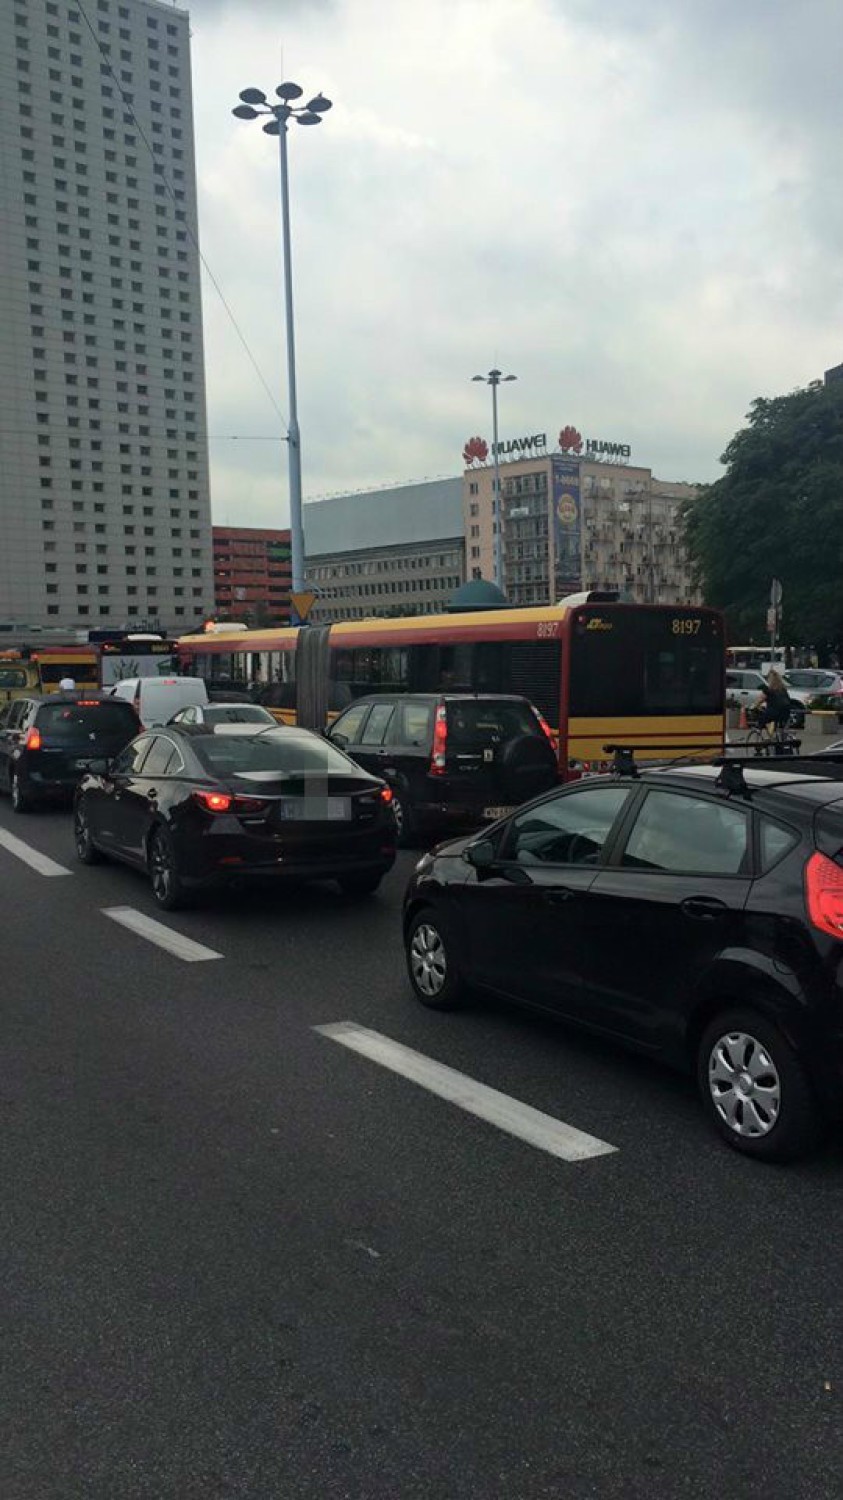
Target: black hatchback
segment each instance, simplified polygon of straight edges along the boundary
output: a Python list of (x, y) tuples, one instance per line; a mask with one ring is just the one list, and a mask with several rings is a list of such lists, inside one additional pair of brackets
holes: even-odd
[(373, 892), (395, 860), (395, 827), (390, 808), (391, 791), (318, 735), (307, 731), (248, 724), (216, 726), (170, 726), (141, 734), (112, 762), (92, 768), (79, 784), (74, 807), (74, 833), (78, 858), (87, 865), (109, 856), (148, 871), (156, 901), (165, 910), (178, 907), (193, 888), (256, 877), (295, 881), (335, 879), (349, 895)]
[(828, 1121), (843, 1117), (843, 783), (814, 773), (804, 761), (789, 763), (787, 770), (703, 766), (582, 782), (532, 804), (483, 834), (446, 845), (420, 860), (405, 897), (404, 932), (410, 981), (419, 1001), (437, 1009), (453, 1007), (474, 987), (534, 1007), (695, 1073), (705, 1108), (718, 1132), (735, 1148), (755, 1157), (783, 1160), (805, 1153), (818, 1142)]
[(525, 697), (497, 694), (431, 694), (393, 695), (385, 693), (357, 700), (335, 720), (327, 736), (369, 771), (384, 778), (392, 788), (399, 843), (407, 846), (426, 833), (438, 835), (495, 820), (559, 782), (557, 754), (550, 731), (536, 708)]
[(9, 704), (0, 714), (0, 788), (10, 795), (14, 812), (22, 813), (47, 800), (68, 799), (91, 760), (117, 755), (140, 730), (140, 721), (132, 705), (102, 694), (87, 691), (21, 698)]

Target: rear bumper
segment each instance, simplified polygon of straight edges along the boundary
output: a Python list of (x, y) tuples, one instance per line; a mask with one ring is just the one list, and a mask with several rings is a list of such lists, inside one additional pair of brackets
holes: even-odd
[(219, 818), (203, 835), (176, 840), (184, 881), (192, 883), (208, 883), (233, 878), (284, 880), (329, 879), (378, 870), (384, 874), (393, 866), (396, 857), (394, 832), (391, 826), (337, 838), (329, 833), (309, 839), (284, 839), (263, 835), (251, 835), (244, 830), (225, 829), (223, 818)]
[(229, 881), (241, 881), (293, 883), (339, 879), (349, 876), (376, 874), (385, 876), (395, 863), (395, 853), (389, 857), (328, 863), (305, 862), (220, 864), (200, 874), (186, 874), (182, 877), (186, 887), (197, 888), (216, 886)]

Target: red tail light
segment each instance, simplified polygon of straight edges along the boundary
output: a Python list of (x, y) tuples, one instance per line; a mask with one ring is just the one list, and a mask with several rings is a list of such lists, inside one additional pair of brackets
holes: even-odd
[(446, 769), (447, 737), (448, 733), (447, 722), (447, 708), (443, 705), (437, 709), (435, 718), (430, 775), (445, 775)]
[(28, 730), (25, 741), (25, 748), (36, 751), (42, 749), (42, 738), (40, 729), (33, 727)]
[(230, 794), (215, 792), (194, 790), (192, 794), (193, 798), (203, 810), (213, 813), (225, 813), (230, 810), (234, 799)]
[(807, 862), (804, 876), (806, 901), (809, 919), (815, 927), (843, 942), (843, 868), (821, 853), (815, 852)]
[(383, 786), (380, 791), (380, 797), (383, 802), (388, 804), (392, 802), (393, 798), (393, 794), (392, 789), (388, 786)]
[(86, 706), (99, 706), (99, 700), (89, 700), (79, 699), (77, 702), (77, 707)]

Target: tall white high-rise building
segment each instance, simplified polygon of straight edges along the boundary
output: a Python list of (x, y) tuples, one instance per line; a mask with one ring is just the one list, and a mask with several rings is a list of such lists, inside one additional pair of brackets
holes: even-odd
[(94, 628), (156, 621), (166, 631), (189, 627), (214, 604), (188, 17), (185, 11), (151, 0), (0, 0), (0, 622)]

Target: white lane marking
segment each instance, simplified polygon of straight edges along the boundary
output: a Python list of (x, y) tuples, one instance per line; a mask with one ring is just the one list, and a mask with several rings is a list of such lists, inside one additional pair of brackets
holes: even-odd
[(0, 828), (0, 844), (4, 847), (13, 855), (41, 874), (48, 877), (69, 876), (72, 872), (47, 856), (32, 848), (14, 835)]
[(102, 908), (104, 915), (123, 926), (186, 962), (208, 961), (223, 958), (222, 954), (199, 943), (130, 907)]
[(379, 1033), (349, 1022), (338, 1022), (314, 1027), (318, 1033), (359, 1053), (523, 1141), (566, 1161), (578, 1161), (615, 1152), (619, 1148), (568, 1125)]

